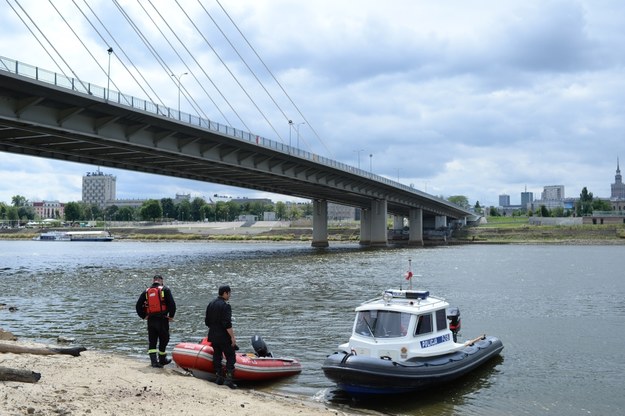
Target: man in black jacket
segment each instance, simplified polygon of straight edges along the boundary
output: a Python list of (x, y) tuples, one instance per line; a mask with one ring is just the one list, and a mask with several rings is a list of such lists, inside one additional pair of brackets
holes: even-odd
[(169, 329), (169, 322), (173, 320), (176, 312), (176, 305), (170, 289), (163, 285), (163, 277), (159, 275), (155, 275), (151, 286), (141, 293), (137, 301), (136, 306), (136, 311), (139, 317), (143, 319), (147, 318), (148, 338), (149, 346), (148, 351), (150, 358), (152, 367), (161, 368), (172, 361), (166, 357), (166, 348), (170, 338)]
[[(233, 381), (233, 375), (235, 367), (236, 355), (235, 357), (236, 340), (232, 326), (232, 317), (231, 306), (227, 302), (230, 298), (231, 290), (229, 286), (225, 285), (218, 288), (218, 297), (209, 303), (206, 310), (205, 324), (209, 327), (207, 339), (212, 342), (213, 352), (213, 363), (216, 376), (215, 382), (220, 385), (224, 384), (233, 389), (237, 388)], [(222, 354), (226, 357), (225, 378), (222, 372)]]

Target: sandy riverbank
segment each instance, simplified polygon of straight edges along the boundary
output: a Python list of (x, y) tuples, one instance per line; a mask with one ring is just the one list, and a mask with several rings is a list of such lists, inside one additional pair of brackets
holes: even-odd
[[(42, 355), (5, 353), (0, 355), (0, 366), (37, 372), (41, 374), (41, 379), (35, 383), (0, 381), (0, 416), (25, 415), (102, 415), (117, 416), (154, 414), (159, 415), (202, 415), (211, 414), (240, 416), (255, 415), (289, 416), (350, 415), (349, 411), (331, 409), (322, 403), (309, 400), (264, 393), (248, 389), (234, 390), (186, 375), (172, 363), (163, 369), (150, 368), (149, 361), (94, 351), (84, 351), (77, 357), (66, 355)], [(38, 346), (42, 345), (18, 343), (19, 345)], [(13, 341), (0, 341), (4, 343), (16, 343)]]

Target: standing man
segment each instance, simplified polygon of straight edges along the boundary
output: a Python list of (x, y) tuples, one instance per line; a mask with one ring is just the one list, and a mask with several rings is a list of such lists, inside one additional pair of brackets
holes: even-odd
[[(213, 364), (216, 376), (215, 382), (219, 385), (225, 384), (232, 389), (238, 388), (233, 381), (233, 375), (235, 367), (236, 355), (235, 357), (236, 340), (232, 326), (231, 307), (227, 302), (230, 298), (231, 290), (227, 284), (218, 288), (218, 297), (209, 303), (206, 310), (205, 323), (209, 327), (207, 339), (212, 343), (213, 351)], [(225, 379), (222, 370), (222, 354), (226, 357)]]
[(169, 322), (172, 321), (176, 312), (176, 305), (170, 289), (163, 285), (163, 277), (160, 275), (155, 275), (151, 286), (144, 291), (139, 297), (136, 304), (136, 313), (143, 319), (147, 318), (148, 340), (149, 344), (148, 351), (150, 358), (152, 367), (161, 368), (172, 361), (166, 357), (166, 348), (170, 338), (169, 329)]

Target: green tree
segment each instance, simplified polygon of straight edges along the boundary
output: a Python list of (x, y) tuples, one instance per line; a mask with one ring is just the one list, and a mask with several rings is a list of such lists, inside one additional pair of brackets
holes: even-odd
[(121, 221), (131, 221), (135, 219), (135, 210), (131, 207), (123, 207), (118, 210), (116, 217), (116, 220)]
[(204, 219), (203, 214), (202, 207), (206, 204), (205, 200), (199, 197), (195, 197), (191, 202), (190, 207), (190, 211), (191, 219), (194, 221), (201, 221)]
[(580, 193), (580, 199), (576, 203), (576, 212), (577, 216), (584, 216), (592, 214), (593, 195), (592, 192), (588, 192), (587, 188), (585, 186)]
[(612, 210), (612, 206), (609, 201), (604, 200), (600, 199), (594, 199), (592, 203), (592, 207), (593, 211), (610, 211)]
[(286, 205), (283, 201), (278, 201), (275, 205), (275, 211), (276, 217), (279, 221), (280, 220), (286, 219)]
[(140, 209), (140, 213), (142, 220), (152, 221), (156, 221), (158, 219), (162, 218), (162, 209), (158, 200), (150, 199), (143, 203)]
[(82, 217), (82, 212), (80, 204), (73, 202), (68, 202), (64, 208), (65, 220), (69, 222), (79, 221)]
[(202, 212), (203, 218), (207, 219), (209, 221), (216, 221), (215, 214), (215, 205), (213, 204), (205, 204), (202, 208)]
[(234, 221), (237, 219), (241, 212), (241, 206), (237, 202), (231, 201), (227, 201), (226, 204), (228, 208), (227, 209), (227, 217), (226, 221)]
[(550, 215), (549, 209), (544, 205), (540, 205), (540, 216), (543, 217), (549, 217)]
[(554, 217), (563, 217), (565, 216), (565, 212), (563, 207), (554, 207), (551, 211), (551, 216)]
[(447, 198), (447, 202), (448, 201), (465, 209), (469, 209), (470, 207), (469, 201), (467, 197), (462, 195), (455, 195)]
[(164, 198), (160, 200), (162, 211), (163, 209), (163, 214), (165, 218), (169, 218), (176, 217), (176, 210), (175, 205), (172, 199), (170, 198)]
[(104, 220), (109, 220), (109, 221), (118, 219), (117, 218), (116, 219), (118, 210), (119, 212), (119, 207), (116, 205), (112, 205), (104, 209), (104, 216), (105, 216)]
[(18, 195), (16, 195), (12, 197), (12, 205), (15, 207), (21, 207), (26, 205), (28, 201), (24, 196)]
[(177, 206), (177, 216), (176, 218), (181, 221), (190, 221), (191, 219), (191, 205), (189, 201), (185, 199), (184, 198)]

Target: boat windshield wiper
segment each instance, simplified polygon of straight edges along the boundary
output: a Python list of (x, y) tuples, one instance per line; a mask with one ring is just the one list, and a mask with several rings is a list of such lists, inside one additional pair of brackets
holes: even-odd
[(374, 342), (378, 343), (377, 342), (377, 340), (370, 325), (369, 326), (369, 322), (365, 319), (364, 321), (371, 336), (374, 340)]

